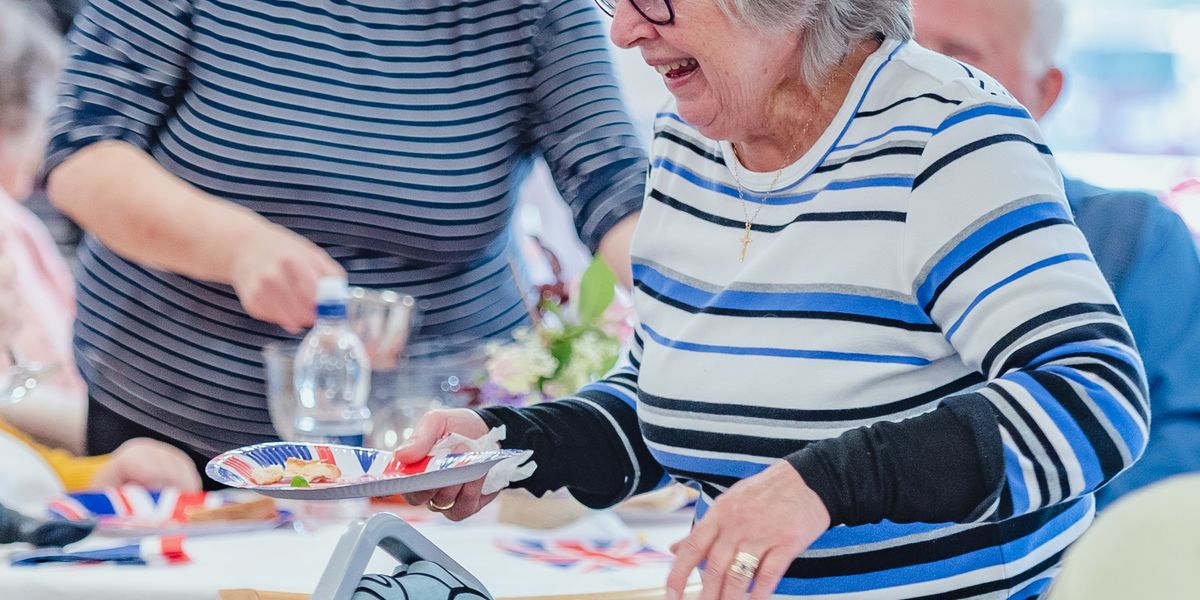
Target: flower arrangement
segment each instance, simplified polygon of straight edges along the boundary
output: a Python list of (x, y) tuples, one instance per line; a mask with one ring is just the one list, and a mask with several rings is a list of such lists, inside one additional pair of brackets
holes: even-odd
[(598, 257), (593, 259), (574, 291), (561, 282), (540, 287), (534, 327), (516, 330), (510, 343), (491, 342), (486, 348), (486, 380), (480, 384), (476, 398), (476, 404), (522, 406), (568, 395), (605, 374), (614, 366), (622, 345), (632, 333), (632, 308), (627, 300), (618, 299), (615, 274)]

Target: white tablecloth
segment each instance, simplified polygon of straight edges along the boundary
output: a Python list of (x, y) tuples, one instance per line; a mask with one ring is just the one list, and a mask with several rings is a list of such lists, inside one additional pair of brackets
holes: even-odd
[[(0, 598), (7, 600), (92, 600), (103, 599), (138, 600), (216, 600), (218, 590), (248, 588), (273, 591), (311, 593), (347, 523), (332, 523), (297, 531), (269, 531), (187, 539), (184, 547), (192, 563), (174, 566), (55, 565), (12, 568), (5, 559), (0, 567)], [(650, 549), (666, 554), (669, 545), (685, 536), (689, 523), (687, 516), (674, 515), (651, 521), (640, 520), (629, 526), (614, 513), (596, 513), (569, 527), (547, 533), (496, 523), (492, 510), (457, 525), (438, 516), (413, 526), (480, 579), (496, 597), (610, 592), (663, 586), (670, 563), (651, 550), (633, 565), (614, 567), (602, 558), (589, 560), (585, 551), (575, 565), (557, 566), (551, 563), (555, 557), (523, 556), (500, 548), (540, 540), (637, 540)], [(379, 551), (367, 572), (391, 573), (396, 563)]]

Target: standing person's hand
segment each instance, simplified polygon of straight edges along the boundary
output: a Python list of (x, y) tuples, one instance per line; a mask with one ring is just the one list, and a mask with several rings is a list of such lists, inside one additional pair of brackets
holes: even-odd
[(738, 482), (716, 500), (687, 537), (671, 548), (676, 556), (667, 583), (667, 598), (680, 599), (690, 574), (702, 561), (707, 563), (701, 577), (703, 586), (701, 600), (743, 600), (749, 593), (751, 600), (764, 600), (772, 595), (792, 561), (830, 527), (830, 516), (820, 498), (789, 463), (780, 461), (759, 474)]
[[(395, 457), (403, 463), (413, 463), (424, 459), (435, 444), (444, 437), (452, 433), (457, 433), (474, 440), (488, 433), (489, 427), (478, 414), (468, 409), (433, 411), (424, 416), (419, 423), (414, 434), (405, 444), (395, 451)], [(483, 477), (476, 481), (434, 490), (404, 494), (405, 499), (414, 506), (427, 505), (432, 511), (444, 513), (447, 518), (456, 521), (464, 519), (477, 512), (493, 500), (497, 494), (482, 495)]]
[(238, 254), (232, 267), (231, 283), (243, 307), (250, 316), (263, 321), (274, 323), (293, 333), (311, 325), (313, 321), (317, 283), (320, 278), (330, 276), (346, 277), (344, 270), (318, 246), (307, 239), (283, 227), (272, 225), (248, 236), (243, 250)]
[(91, 485), (97, 488), (114, 487), (129, 484), (140, 485), (149, 489), (175, 488), (185, 491), (193, 491), (201, 489), (201, 481), (194, 462), (182, 451), (167, 444), (145, 438), (136, 438), (125, 442), (112, 453), (108, 462), (93, 478)]

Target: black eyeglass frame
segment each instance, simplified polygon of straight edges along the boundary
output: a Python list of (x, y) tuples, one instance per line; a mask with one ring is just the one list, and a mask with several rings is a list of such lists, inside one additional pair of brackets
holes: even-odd
[[(675, 13), (671, 0), (661, 0), (665, 5), (668, 11), (669, 17), (664, 20), (651, 18), (646, 14), (638, 4), (638, 0), (628, 0), (630, 3), (645, 20), (653, 24), (663, 26), (673, 24), (675, 17)], [(622, 0), (594, 0), (601, 11), (611, 17), (615, 16), (616, 3)]]

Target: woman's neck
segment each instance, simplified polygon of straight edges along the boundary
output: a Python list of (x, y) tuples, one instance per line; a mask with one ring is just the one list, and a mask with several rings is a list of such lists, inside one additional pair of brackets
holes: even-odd
[(767, 172), (778, 170), (794, 162), (812, 147), (837, 115), (854, 82), (857, 73), (869, 56), (879, 48), (879, 42), (872, 40), (861, 43), (846, 59), (833, 67), (824, 80), (811, 85), (797, 81), (778, 90), (768, 102), (767, 114), (761, 126), (740, 140), (731, 140), (740, 163), (750, 171)]

